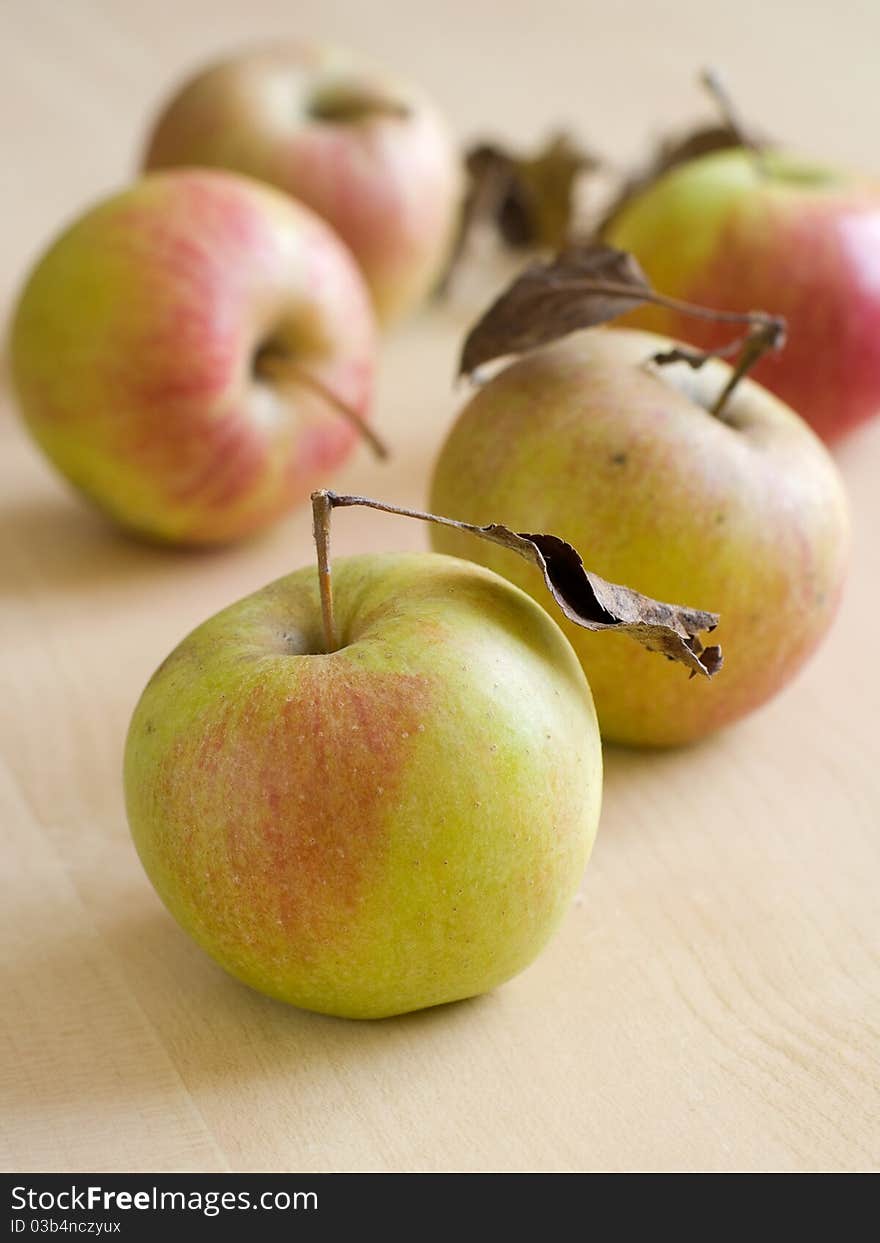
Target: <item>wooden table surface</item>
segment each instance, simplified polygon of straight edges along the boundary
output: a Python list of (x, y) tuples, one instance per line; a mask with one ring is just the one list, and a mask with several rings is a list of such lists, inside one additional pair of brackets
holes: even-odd
[[(66, 491), (24, 436), (5, 394), (0, 419), (0, 831), (3, 837), (0, 1026), (0, 1163), (6, 1170), (294, 1170), (873, 1169), (880, 1155), (877, 1064), (880, 997), (878, 854), (880, 850), (880, 665), (875, 654), (880, 592), (880, 420), (838, 451), (855, 513), (855, 547), (848, 591), (833, 635), (796, 684), (748, 722), (694, 749), (660, 755), (607, 751), (607, 788), (600, 837), (580, 895), (555, 942), (525, 974), (485, 999), (367, 1025), (320, 1018), (266, 1000), (230, 980), (181, 934), (146, 882), (127, 834), (119, 777), (124, 730), (140, 688), (170, 647), (210, 612), (309, 558), (309, 515), (300, 511), (252, 545), (199, 557), (138, 547), (110, 531)], [(724, 64), (750, 114), (805, 149), (879, 170), (875, 50), (880, 42), (880, 11), (874, 2), (682, 3), (413, 3), (138, 3), (132, 0), (1, 0), (0, 105), (3, 190), (0, 297), (6, 309), (28, 263), (64, 219), (130, 175), (147, 115), (184, 68), (219, 50), (298, 28), (360, 45), (422, 80), (445, 106), (462, 136), (491, 132), (530, 142), (565, 117), (618, 159), (630, 158), (657, 127), (701, 110), (692, 72), (708, 58)], [(382, 357), (381, 422), (396, 454), (384, 469), (361, 453), (337, 483), (410, 504), (422, 503), (432, 454), (456, 407), (448, 381), (466, 307), (415, 319), (387, 340)], [(423, 529), (373, 514), (336, 522), (338, 552), (421, 545)]]

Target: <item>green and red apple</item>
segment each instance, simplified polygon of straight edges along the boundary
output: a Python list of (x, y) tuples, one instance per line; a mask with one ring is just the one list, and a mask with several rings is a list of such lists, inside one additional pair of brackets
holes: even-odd
[(462, 188), (460, 158), (439, 112), (415, 87), (343, 50), (299, 43), (253, 51), (206, 68), (188, 81), (163, 109), (149, 138), (145, 161), (148, 170), (178, 165), (207, 165), (241, 172), (271, 183), (305, 203), (326, 219), (351, 249), (366, 276), (380, 319), (385, 322), (406, 313), (425, 297), (443, 269), (456, 227)]
[(146, 872), (175, 918), (216, 961), (240, 980), (275, 998), (324, 1013), (359, 1018), (386, 1016), (480, 994), (519, 972), (538, 954), (563, 916), (580, 881), (597, 827), (601, 793), (601, 747), (590, 691), (575, 654), (551, 616), (522, 591), (480, 566), (435, 554), (382, 554), (341, 559), (333, 565), (339, 649), (326, 653), (315, 568), (301, 570), (232, 605), (196, 629), (158, 668), (135, 709), (126, 745), (125, 784), (130, 827)]
[[(847, 562), (848, 516), (843, 486), (828, 453), (803, 421), (778, 399), (751, 380), (740, 381), (720, 417), (710, 412), (732, 373), (726, 364), (713, 359), (697, 371), (681, 364), (659, 369), (648, 361), (671, 342), (646, 333), (614, 328), (581, 332), (526, 355), (489, 380), (467, 403), (441, 450), (433, 478), (430, 508), (476, 524), (499, 521), (518, 531), (553, 531), (577, 547), (597, 573), (661, 600), (680, 600), (721, 613), (717, 637), (725, 653), (725, 668), (719, 679), (686, 681), (679, 670), (612, 635), (596, 635), (562, 623), (590, 681), (602, 733), (608, 740), (637, 745), (670, 745), (698, 739), (756, 709), (789, 682), (828, 631), (840, 596)], [(479, 561), (535, 595), (540, 590), (519, 559), (495, 545), (473, 542), (452, 528), (431, 528), (434, 549)]]
[(368, 418), (373, 383), (375, 332), (369, 295), (349, 253), (321, 218), (272, 188), (232, 174), (208, 170), (183, 170), (151, 175), (93, 208), (64, 231), (34, 268), (19, 301), (12, 326), (11, 364), (20, 407), (29, 428), (52, 462), (82, 493), (131, 532), (163, 541), (192, 544), (224, 543), (255, 531), (303, 500), (351, 455), (359, 431), (341, 415), (330, 394), (361, 419)]
[[(656, 289), (689, 302), (735, 311), (761, 310), (785, 316), (788, 326), (788, 348), (762, 358), (752, 375), (799, 413), (825, 441), (832, 441), (880, 411), (880, 183), (773, 151), (759, 153), (741, 147), (705, 155), (677, 166), (633, 196), (611, 219), (604, 236), (613, 245), (633, 253)], [(726, 326), (651, 304), (632, 313), (625, 322), (711, 349), (725, 342)]]

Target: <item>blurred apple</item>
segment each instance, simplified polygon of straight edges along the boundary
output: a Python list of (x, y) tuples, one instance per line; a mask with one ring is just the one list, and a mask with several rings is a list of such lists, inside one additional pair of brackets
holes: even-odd
[(229, 972), (268, 995), (319, 1012), (358, 1018), (386, 1016), (483, 993), (523, 969), (545, 944), (570, 904), (595, 836), (601, 797), (601, 748), (590, 691), (572, 649), (551, 617), (524, 593), (481, 567), (435, 554), (384, 554), (335, 561), (335, 614), (342, 646), (326, 655), (317, 574), (311, 567), (279, 580), (219, 613), (187, 637), (156, 671), (135, 710), (126, 745), (125, 780), (129, 823), (146, 872), (177, 921)]
[(88, 497), (130, 531), (164, 541), (199, 544), (229, 541), (262, 528), (305, 497), (350, 455), (359, 433), (330, 398), (365, 417), (371, 397), (374, 356), (374, 327), (368, 294), (351, 256), (321, 219), (270, 187), (230, 174), (200, 169), (151, 175), (95, 207), (66, 230), (38, 262), (20, 298), (11, 331), (12, 372), (21, 409), (29, 428), (52, 462)]
[[(801, 419), (758, 384), (741, 380), (719, 418), (710, 411), (732, 372), (726, 364), (714, 360), (695, 371), (682, 364), (654, 369), (647, 360), (672, 343), (650, 334), (618, 329), (584, 331), (527, 355), (484, 385), (466, 405), (440, 453), (432, 484), (431, 509), (474, 523), (502, 522), (518, 531), (553, 531), (577, 547), (597, 573), (661, 600), (681, 600), (722, 614), (715, 636), (725, 651), (725, 667), (718, 679), (686, 681), (677, 669), (613, 635), (597, 635), (563, 624), (589, 678), (604, 737), (634, 745), (668, 745), (695, 740), (757, 708), (789, 681), (828, 631), (840, 595), (847, 561), (848, 519), (843, 485), (827, 452)], [(435, 527), (431, 539), (436, 550), (476, 559), (537, 595), (539, 588), (518, 559), (492, 544), (478, 543), (447, 527)]]
[[(729, 310), (761, 310), (784, 315), (788, 324), (788, 348), (760, 360), (752, 375), (796, 410), (828, 442), (880, 411), (880, 183), (774, 152), (763, 153), (737, 148), (695, 158), (677, 166), (635, 196), (613, 217), (604, 235), (612, 245), (634, 253), (654, 287), (683, 300)], [(725, 341), (726, 326), (655, 306), (647, 306), (630, 314), (625, 322), (711, 349)]]
[(293, 44), (243, 54), (204, 70), (188, 81), (164, 108), (149, 139), (145, 161), (147, 169), (179, 165), (207, 165), (239, 171), (270, 182), (313, 208), (333, 226), (351, 249), (366, 276), (380, 318), (385, 322), (408, 312), (426, 295), (444, 267), (457, 221), (462, 177), (458, 153), (437, 110), (415, 88), (339, 49)]

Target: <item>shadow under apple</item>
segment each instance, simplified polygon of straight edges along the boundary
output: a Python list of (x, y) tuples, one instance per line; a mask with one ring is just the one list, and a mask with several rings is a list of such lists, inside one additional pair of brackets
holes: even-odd
[[(492, 1004), (491, 995), (381, 1020), (354, 1021), (310, 1013), (263, 996), (227, 975), (178, 928), (145, 885), (144, 901), (105, 924), (98, 918), (99, 939), (85, 925), (70, 936), (47, 920), (41, 937), (4, 970), (4, 996), (27, 997), (27, 1041), (45, 1044), (44, 1073), (49, 1082), (36, 1097), (27, 1076), (10, 1080), (5, 1110), (8, 1119), (51, 1113), (80, 1102), (95, 1107), (102, 1101), (121, 1111), (145, 1106), (170, 1089), (166, 1053), (189, 1091), (199, 1094), (247, 1088), (248, 1092), (270, 1096), (279, 1076), (299, 1082), (298, 1092), (319, 1091), (318, 1080), (345, 1074), (372, 1061), (392, 1062), (404, 1045), (421, 1040), (426, 1030), (469, 1022), (473, 1011)], [(65, 1030), (88, 1024), (89, 1067), (83, 1068), (84, 1039), (66, 1039)], [(15, 1017), (6, 1015), (15, 1044)], [(33, 981), (43, 980), (46, 986), (38, 993)]]

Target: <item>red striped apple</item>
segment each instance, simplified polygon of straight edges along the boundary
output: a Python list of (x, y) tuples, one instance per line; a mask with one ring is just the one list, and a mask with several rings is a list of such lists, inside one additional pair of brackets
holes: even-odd
[[(782, 154), (736, 148), (696, 158), (672, 169), (627, 202), (611, 221), (605, 235), (610, 244), (633, 253), (654, 286), (666, 294), (706, 306), (743, 311), (757, 308), (785, 316), (789, 330), (786, 350), (764, 357), (752, 375), (791, 406), (828, 442), (880, 412), (880, 183)], [(725, 341), (725, 326), (657, 306), (646, 306), (630, 314), (628, 323), (711, 349)]]
[[(725, 669), (718, 679), (687, 682), (677, 669), (625, 644), (619, 636), (591, 634), (562, 623), (588, 675), (604, 737), (622, 743), (659, 746), (693, 741), (753, 711), (788, 683), (828, 631), (840, 596), (847, 561), (848, 515), (842, 483), (828, 453), (802, 420), (769, 392), (750, 380), (741, 380), (719, 416), (711, 411), (732, 373), (727, 364), (713, 359), (695, 371), (682, 364), (656, 369), (648, 361), (673, 343), (650, 334), (614, 328), (581, 332), (528, 354), (481, 387), (464, 408), (439, 455), (432, 484), (431, 508), (477, 524), (496, 520), (523, 531), (552, 530), (579, 548), (598, 573), (662, 600), (682, 599), (721, 613), (717, 635), (725, 653)], [(478, 560), (530, 592), (536, 589), (516, 558), (493, 544), (475, 543), (449, 527), (431, 528), (434, 549)]]
[(188, 81), (163, 109), (149, 139), (144, 165), (150, 169), (179, 165), (206, 165), (240, 171), (274, 184), (314, 209), (329, 222), (348, 245), (363, 269), (380, 317), (384, 322), (408, 312), (424, 297), (443, 269), (456, 225), (461, 191), (460, 159), (440, 114), (414, 87), (337, 48), (292, 44), (247, 53), (207, 68)]
[(234, 976), (269, 995), (312, 1010), (359, 1019), (386, 1016), (483, 993), (521, 970), (539, 953), (570, 904), (595, 836), (601, 796), (601, 751), (591, 695), (575, 654), (551, 617), (524, 593), (481, 567), (435, 554), (385, 554), (341, 559), (333, 565), (339, 650), (326, 650), (316, 569), (301, 569), (224, 610), (191, 633), (157, 670), (136, 708), (126, 744), (125, 779), (129, 823), (144, 867), (163, 900), (184, 929)]
[(481, 566), (435, 554), (368, 555), (330, 563), (330, 520), (334, 507), (364, 506), (442, 526), (517, 551), (566, 617), (595, 632), (614, 630), (710, 679), (722, 666), (722, 653), (699, 638), (718, 624), (717, 614), (653, 601), (587, 571), (577, 551), (551, 533), (521, 534), (499, 525), (465, 528), (457, 520), (321, 489), (312, 496), (317, 565), (279, 580), (217, 614), (188, 636), (157, 669), (134, 711), (125, 749), (125, 791), (130, 827), (144, 867), (163, 901), (185, 930), (232, 974), (263, 993), (302, 1007), (345, 1017), (377, 1018), (476, 995), (508, 979), (532, 961), (558, 925), (577, 886), (596, 832), (601, 797), (602, 749), (591, 694), (575, 655), (553, 618), (525, 593)]
[(37, 264), (21, 296), (11, 331), (12, 370), (21, 410), (33, 435), (52, 461), (82, 493), (130, 531), (164, 541), (201, 545), (229, 541), (260, 529), (302, 500), (349, 456), (360, 433), (351, 421), (367, 418), (373, 382), (374, 328), (369, 296), (347, 250), (322, 220), (274, 189), (245, 178), (207, 169), (153, 174), (95, 207), (64, 232)]

